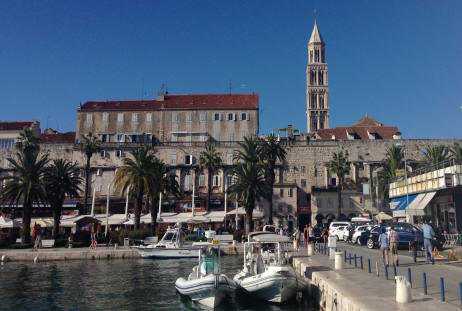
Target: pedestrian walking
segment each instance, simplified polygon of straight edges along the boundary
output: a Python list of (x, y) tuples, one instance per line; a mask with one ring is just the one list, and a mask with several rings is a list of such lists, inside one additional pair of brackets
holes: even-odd
[(35, 238), (34, 249), (38, 249), (41, 248), (41, 242), (42, 230), (40, 225), (35, 223), (34, 228)]
[(328, 231), (327, 227), (323, 227), (323, 229), (321, 235), (321, 237), (325, 248), (327, 246), (328, 236)]
[(380, 250), (382, 254), (383, 262), (384, 266), (388, 266), (389, 264), (389, 248), (388, 237), (385, 231), (385, 229), (383, 226), (381, 232), (379, 239)]
[(315, 236), (313, 227), (312, 227), (310, 223), (308, 226), (308, 239), (309, 243), (313, 243), (315, 239)]
[(433, 265), (434, 263), (434, 257), (432, 245), (432, 239), (434, 238), (435, 234), (433, 228), (428, 224), (426, 220), (424, 220), (424, 222), (421, 228), (423, 232), (424, 242), (424, 246), (426, 263), (428, 264), (429, 262), (428, 253), (430, 253), (431, 261)]
[(393, 265), (394, 266), (399, 266), (398, 249), (399, 241), (399, 237), (398, 233), (394, 230), (394, 226), (392, 225), (388, 233), (389, 246), (390, 248)]
[(295, 248), (298, 252), (299, 251), (300, 245), (300, 232), (298, 227), (297, 227), (293, 235), (294, 236)]
[(305, 225), (303, 234), (304, 236), (304, 240), (306, 241), (306, 245), (305, 245), (306, 247), (309, 241), (309, 233), (308, 235), (309, 229), (309, 225), (307, 225), (309, 224)]

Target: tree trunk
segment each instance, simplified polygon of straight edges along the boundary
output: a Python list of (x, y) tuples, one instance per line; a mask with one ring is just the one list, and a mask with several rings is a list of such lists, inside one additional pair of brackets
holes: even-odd
[(23, 243), (30, 243), (31, 241), (30, 229), (31, 227), (31, 220), (32, 204), (29, 203), (31, 202), (24, 202), (23, 205), (23, 228), (22, 239)]
[(341, 200), (342, 182), (342, 178), (339, 178), (339, 184), (337, 186), (338, 203), (337, 212), (337, 220), (341, 219), (340, 218), (341, 212), (341, 204), (342, 200)]
[(211, 169), (207, 169), (208, 175), (208, 181), (207, 194), (206, 211), (209, 211), (209, 206), (211, 197), (212, 187), (212, 174)]
[(151, 230), (152, 236), (155, 236), (156, 232), (156, 227), (157, 223), (156, 223), (158, 211), (158, 198), (157, 200), (153, 200), (153, 201), (157, 201), (157, 204), (154, 204), (152, 201), (150, 205), (151, 221)]
[(247, 235), (252, 232), (253, 232), (253, 221), (252, 217), (253, 213), (253, 210), (246, 210), (246, 233)]
[[(54, 221), (53, 225), (53, 229), (52, 233), (53, 239), (56, 239), (58, 237), (59, 231), (60, 220), (61, 214), (61, 210), (60, 208), (56, 206), (57, 207), (52, 207), (52, 212)], [(61, 205), (62, 207), (62, 204)]]
[(141, 212), (143, 195), (141, 187), (140, 189), (138, 189), (135, 200), (134, 213), (134, 229), (137, 230), (140, 228), (140, 218)]
[(90, 174), (90, 158), (87, 154), (87, 158), (85, 172), (86, 170), (85, 177), (86, 178), (85, 183), (84, 200), (84, 204), (83, 213), (87, 214), (88, 193)]

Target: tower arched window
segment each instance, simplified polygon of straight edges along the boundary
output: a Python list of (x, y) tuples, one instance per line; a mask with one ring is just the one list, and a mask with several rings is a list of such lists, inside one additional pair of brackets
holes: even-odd
[(312, 109), (316, 109), (316, 93), (312, 93), (311, 96), (311, 107)]
[(324, 109), (324, 95), (319, 95), (319, 103), (320, 109)]
[(321, 71), (319, 71), (318, 74), (319, 85), (323, 85), (324, 84), (323, 81), (323, 72)]
[(310, 63), (313, 63), (313, 50), (310, 50)]
[(319, 51), (317, 48), (315, 51), (315, 62), (319, 62)]

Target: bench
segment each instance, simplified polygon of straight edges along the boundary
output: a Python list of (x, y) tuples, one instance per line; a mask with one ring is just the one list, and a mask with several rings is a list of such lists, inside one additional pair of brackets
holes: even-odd
[(214, 240), (220, 241), (220, 244), (223, 245), (232, 244), (233, 240), (233, 235), (229, 234), (226, 234), (222, 235), (215, 235)]
[(41, 247), (44, 248), (52, 248), (54, 246), (55, 240), (53, 239), (45, 239), (41, 241)]

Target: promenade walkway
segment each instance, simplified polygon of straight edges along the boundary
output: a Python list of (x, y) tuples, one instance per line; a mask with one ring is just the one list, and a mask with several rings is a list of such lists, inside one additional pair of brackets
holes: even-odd
[[(396, 270), (397, 275), (402, 275), (408, 278), (408, 268), (411, 272), (412, 286), (412, 292), (416, 302), (426, 301), (425, 306), (429, 305), (427, 301), (431, 301), (435, 303), (445, 310), (450, 307), (459, 308), (461, 304), (459, 293), (459, 283), (462, 282), (462, 263), (449, 262), (448, 260), (437, 260), (436, 265), (425, 264), (425, 258), (418, 258), (418, 262), (414, 263), (412, 258), (407, 251), (401, 251), (399, 258), (399, 265)], [(395, 303), (394, 268), (389, 266), (388, 273), (388, 281), (385, 276), (385, 271), (382, 261), (381, 253), (377, 250), (371, 250), (364, 247), (343, 243), (337, 243), (337, 249), (347, 253), (347, 261), (345, 264), (345, 271), (342, 272), (342, 278), (353, 286), (349, 289), (354, 288), (366, 297), (377, 295), (390, 303)], [(328, 260), (328, 256), (320, 254), (315, 254), (312, 259), (316, 263), (327, 267), (333, 269), (334, 260)], [(440, 278), (444, 278), (445, 296), (445, 302), (441, 304), (441, 295)], [(423, 273), (426, 272), (427, 288), (427, 295), (424, 295), (423, 282)], [(297, 254), (300, 256), (306, 256), (306, 249), (304, 248)], [(368, 273), (368, 258), (371, 262), (371, 273)], [(360, 261), (361, 255), (363, 260), (363, 268), (361, 271)], [(354, 264), (354, 254), (357, 257), (356, 268)], [(349, 262), (350, 253), (352, 258), (350, 265)], [(378, 277), (376, 271), (376, 262), (378, 270)], [(408, 306), (415, 305), (419, 304), (413, 303)], [(425, 310), (417, 308), (416, 310)]]

